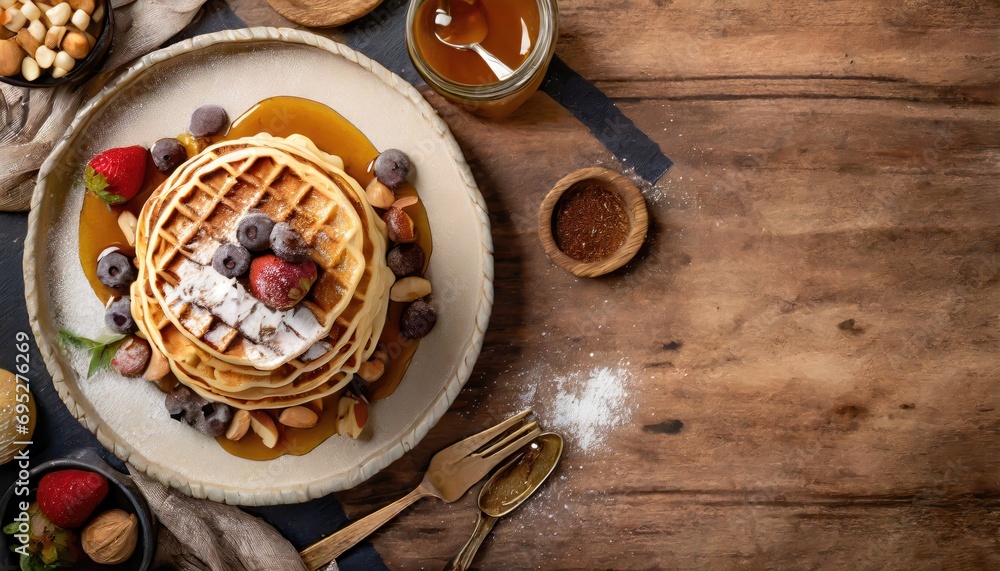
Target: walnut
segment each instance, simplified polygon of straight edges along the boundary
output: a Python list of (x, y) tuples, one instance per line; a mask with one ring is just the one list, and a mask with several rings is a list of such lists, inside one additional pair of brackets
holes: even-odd
[(83, 551), (95, 562), (101, 564), (119, 564), (128, 560), (136, 549), (138, 538), (138, 521), (136, 516), (119, 509), (114, 509), (102, 513), (85, 526), (81, 534)]

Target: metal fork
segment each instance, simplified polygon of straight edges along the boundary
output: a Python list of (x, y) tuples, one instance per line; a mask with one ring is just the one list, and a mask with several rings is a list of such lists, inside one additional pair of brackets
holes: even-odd
[(418, 487), (402, 498), (383, 508), (351, 524), (328, 537), (308, 547), (300, 553), (307, 568), (311, 571), (317, 570), (365, 538), (419, 499), (427, 497), (435, 497), (449, 503), (457, 500), (496, 466), (541, 434), (538, 422), (523, 422), (533, 411), (526, 410), (491, 428), (463, 440), (438, 452), (432, 459), (423, 479)]

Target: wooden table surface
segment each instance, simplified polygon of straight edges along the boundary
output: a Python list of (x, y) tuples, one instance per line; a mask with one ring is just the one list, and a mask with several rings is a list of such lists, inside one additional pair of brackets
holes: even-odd
[[(561, 2), (560, 58), (606, 93), (677, 163), (657, 184), (645, 187), (653, 223), (647, 247), (628, 269), (598, 280), (579, 280), (549, 264), (537, 240), (536, 213), (544, 193), (564, 174), (587, 165), (623, 169), (592, 133), (546, 95), (536, 95), (511, 119), (496, 123), (473, 118), (419, 86), (455, 132), (490, 207), (496, 251), (496, 306), (482, 357), (453, 409), (413, 452), (360, 487), (337, 496), (358, 517), (415, 487), (433, 452), (525, 406), (533, 406), (543, 424), (567, 436), (567, 456), (551, 482), (531, 503), (498, 525), (476, 562), (481, 569), (1000, 569), (1000, 359), (997, 340), (1000, 323), (1000, 4), (994, 1), (777, 2), (668, 0), (568, 1)], [(455, 504), (420, 503), (373, 538), (391, 569), (439, 569), (459, 550), (475, 522), (475, 492)], [(406, 0), (386, 0), (382, 8), (351, 28), (321, 32), (373, 54)], [(589, 376), (604, 367), (620, 372), (613, 401), (576, 409), (611, 425), (586, 428), (586, 418), (567, 419)], [(334, 506), (323, 512), (323, 499), (306, 516), (295, 506), (266, 510), (303, 543), (317, 511), (333, 527)], [(229, 0), (238, 15), (250, 25), (290, 25), (260, 0)], [(17, 268), (24, 216), (4, 215), (7, 267)], [(0, 324), (7, 338), (25, 323), (23, 308)], [(0, 282), (0, 298), (20, 298), (19, 278)], [(71, 418), (61, 409), (42, 413), (42, 424)], [(60, 437), (63, 448), (86, 446), (93, 438)], [(606, 134), (622, 127), (608, 120)]]
[[(414, 487), (433, 452), (529, 403), (548, 427), (558, 420), (559, 404), (596, 367), (622, 368), (623, 388), (609, 408), (618, 426), (586, 434), (578, 421), (562, 425), (569, 444), (562, 466), (540, 496), (495, 529), (476, 562), (488, 569), (1000, 569), (1000, 120), (1000, 4), (992, 0), (936, 1), (563, 0), (557, 54), (601, 89), (677, 163), (656, 185), (646, 189), (653, 224), (647, 246), (627, 269), (600, 280), (577, 279), (550, 264), (537, 241), (537, 208), (548, 188), (571, 170), (596, 165), (623, 168), (580, 123), (545, 95), (538, 94), (511, 118), (500, 123), (476, 119), (419, 86), (458, 138), (489, 206), (496, 252), (496, 306), (476, 371), (450, 412), (416, 449), (362, 486), (337, 496), (359, 517)], [(476, 517), (474, 492), (452, 506), (425, 500), (373, 537), (390, 569), (441, 568), (463, 545)], [(249, 25), (290, 25), (260, 0), (231, 0), (230, 5)]]

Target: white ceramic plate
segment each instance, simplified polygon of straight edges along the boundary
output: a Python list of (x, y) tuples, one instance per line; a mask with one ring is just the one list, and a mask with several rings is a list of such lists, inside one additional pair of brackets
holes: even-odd
[[(308, 33), (286, 29), (258, 28), (205, 35), (148, 55), (86, 105), (43, 166), (33, 198), (24, 260), (27, 306), (36, 340), (59, 393), (71, 412), (109, 449), (152, 477), (194, 496), (243, 506), (300, 502), (357, 485), (411, 449), (444, 414), (468, 378), (480, 351), (492, 306), (492, 243), (485, 203), (447, 126), (413, 87), (378, 64), (344, 46)], [(102, 303), (90, 291), (78, 255), (79, 214), (84, 193), (79, 176), (89, 158), (105, 148), (138, 144), (149, 147), (156, 139), (182, 132), (193, 109), (203, 103), (221, 103), (234, 118), (262, 99), (280, 95), (307, 97), (334, 108), (363, 131), (379, 149), (397, 147), (409, 154), (415, 165), (414, 181), (428, 210), (434, 247), (428, 272), (440, 318), (434, 331), (422, 342), (400, 386), (392, 396), (374, 404), (370, 413), (371, 437), (365, 441), (333, 436), (309, 454), (259, 462), (231, 456), (210, 439), (169, 418), (163, 405), (163, 395), (149, 383), (105, 372), (86, 379), (86, 354), (59, 346), (57, 330), (62, 326), (90, 338), (104, 331)]]

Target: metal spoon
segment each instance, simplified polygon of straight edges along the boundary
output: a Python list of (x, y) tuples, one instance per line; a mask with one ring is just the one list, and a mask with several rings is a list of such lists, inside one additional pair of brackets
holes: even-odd
[(461, 50), (471, 50), (477, 53), (487, 64), (500, 81), (511, 76), (515, 72), (498, 58), (483, 48), (480, 44), (487, 36), (489, 30), (485, 13), (479, 0), (463, 0), (468, 7), (463, 7), (461, 16), (457, 19), (452, 17), (450, 0), (440, 0), (439, 6), (435, 12), (435, 35), (439, 41), (453, 48)]
[(557, 433), (543, 433), (530, 443), (526, 451), (498, 470), (483, 486), (478, 501), (480, 512), (474, 532), (457, 556), (446, 566), (445, 571), (465, 571), (470, 567), (478, 550), (498, 519), (508, 514), (522, 504), (535, 492), (554, 470), (561, 456), (563, 449), (563, 438)]

